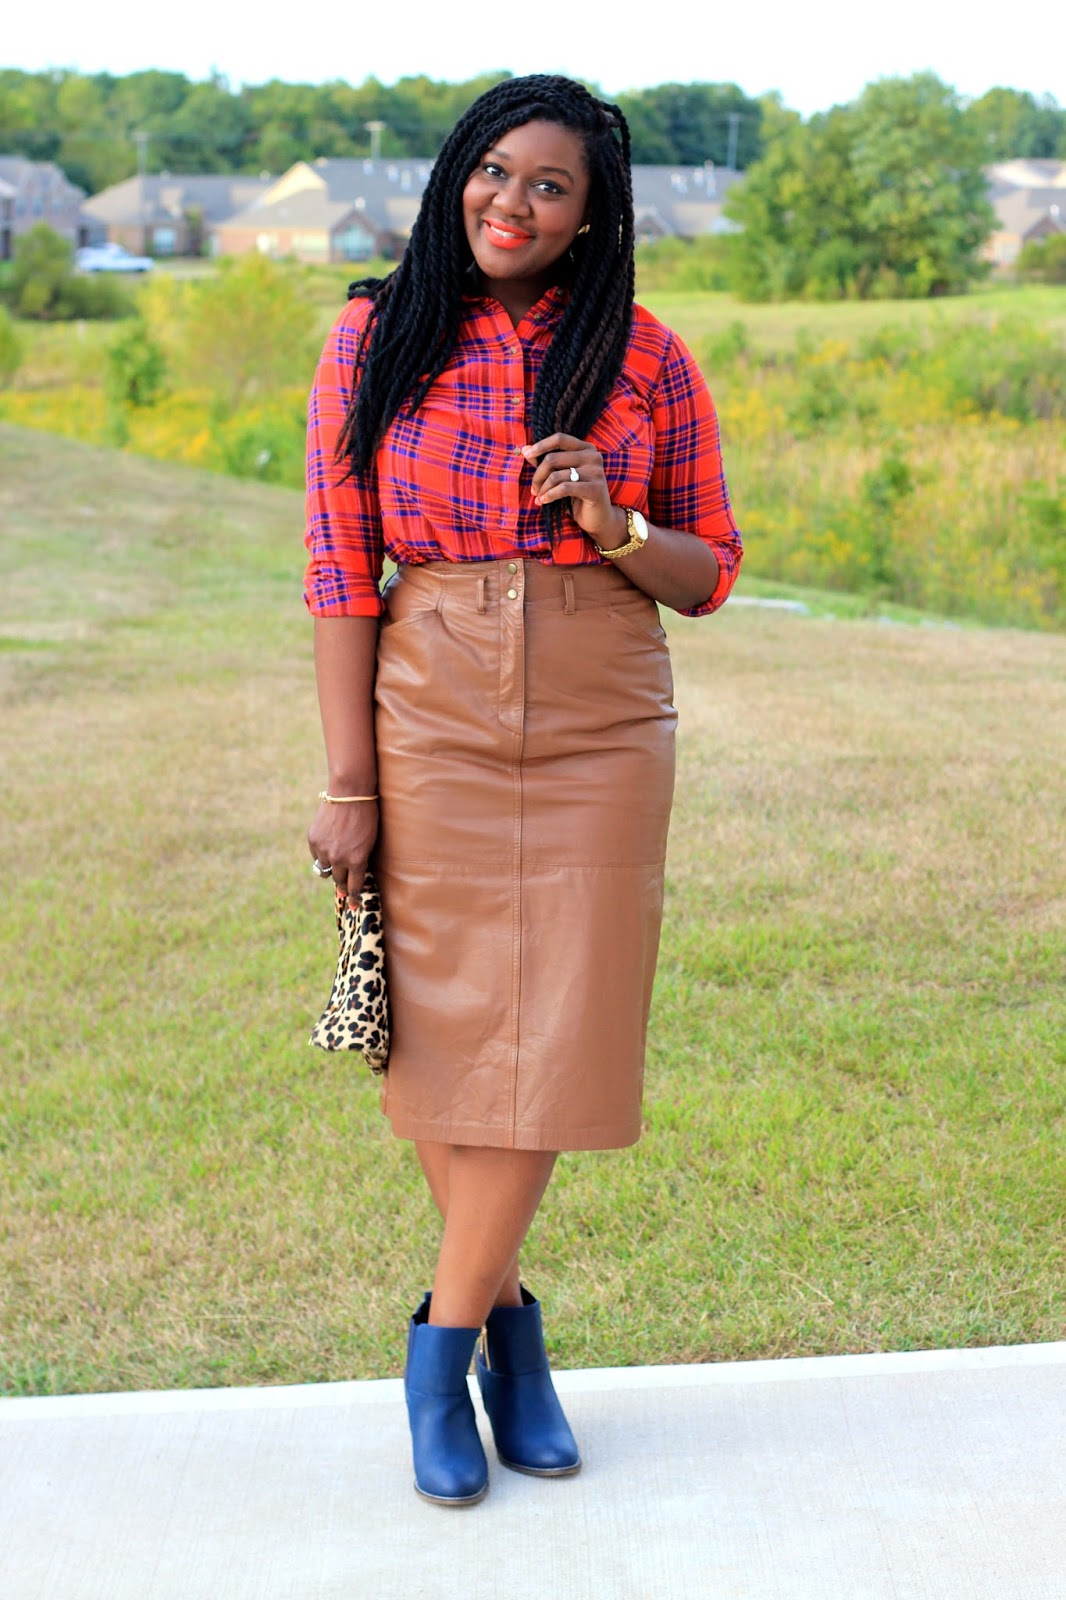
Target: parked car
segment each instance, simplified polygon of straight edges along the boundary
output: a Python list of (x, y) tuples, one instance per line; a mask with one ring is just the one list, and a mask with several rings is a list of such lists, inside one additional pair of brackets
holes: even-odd
[(152, 269), (153, 261), (150, 257), (133, 255), (120, 244), (112, 241), (99, 246), (87, 246), (75, 251), (75, 265), (78, 271), (87, 273), (100, 272), (143, 273)]

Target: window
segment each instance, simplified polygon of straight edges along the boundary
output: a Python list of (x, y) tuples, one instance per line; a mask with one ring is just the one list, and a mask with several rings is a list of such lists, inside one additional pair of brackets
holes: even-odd
[(374, 239), (368, 231), (357, 224), (352, 224), (335, 234), (333, 240), (335, 256), (343, 261), (361, 261), (369, 259), (374, 254)]

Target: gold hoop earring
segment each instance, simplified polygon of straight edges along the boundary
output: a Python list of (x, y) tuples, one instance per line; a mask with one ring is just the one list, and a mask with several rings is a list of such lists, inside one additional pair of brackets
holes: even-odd
[(590, 224), (586, 222), (577, 231), (578, 235), (588, 234), (590, 231)]

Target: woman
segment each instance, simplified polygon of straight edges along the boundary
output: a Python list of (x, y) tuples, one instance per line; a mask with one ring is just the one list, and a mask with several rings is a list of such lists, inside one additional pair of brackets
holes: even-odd
[[(308, 836), (315, 867), (355, 900), (371, 857), (382, 890), (393, 1039), (382, 1105), (397, 1135), (412, 1139), (444, 1226), (432, 1291), (409, 1322), (406, 1386), (418, 1492), (444, 1505), (472, 1504), (487, 1491), (487, 1467), (465, 1378), (480, 1329), (486, 1329), (475, 1367), (501, 1463), (537, 1475), (573, 1473), (581, 1458), (550, 1381), (537, 1302), (519, 1280), (518, 1253), (561, 1150), (620, 1148), (638, 1139), (645, 1036), (659, 934), (675, 725), (669, 657), (655, 601), (694, 616), (715, 610), (729, 593), (742, 553), (721, 470), (715, 415), (700, 372), (679, 340), (633, 301), (633, 220), (627, 127), (621, 113), (561, 76), (511, 79), (480, 97), (454, 129), (435, 163), (405, 257), (389, 279), (360, 282), (326, 343), (309, 406), (307, 603), (315, 618), (316, 665), (329, 784)], [(384, 553), (399, 569), (379, 596)]]

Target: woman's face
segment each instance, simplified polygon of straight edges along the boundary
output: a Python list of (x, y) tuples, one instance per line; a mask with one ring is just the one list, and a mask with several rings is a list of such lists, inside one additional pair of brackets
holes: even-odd
[(466, 235), (474, 260), (488, 286), (506, 306), (518, 296), (532, 305), (555, 279), (554, 267), (572, 243), (585, 218), (590, 185), (582, 142), (578, 136), (555, 122), (530, 121), (506, 132), (483, 156), (463, 191), (463, 213)]

